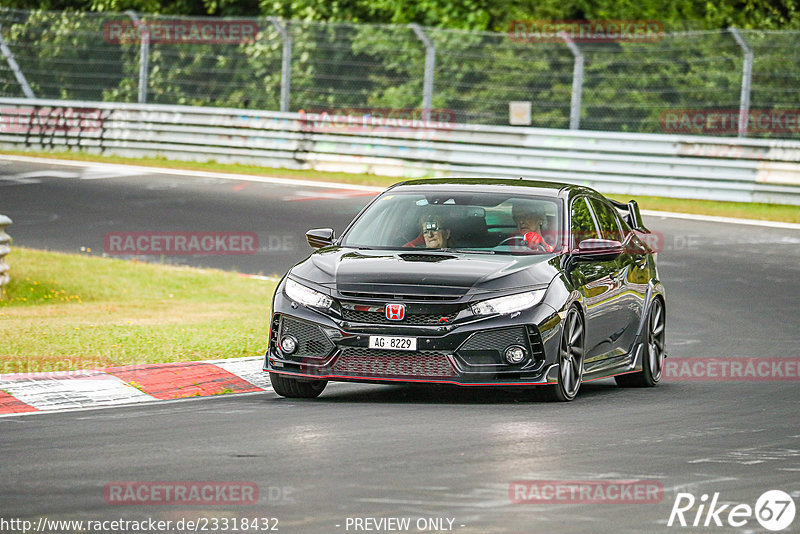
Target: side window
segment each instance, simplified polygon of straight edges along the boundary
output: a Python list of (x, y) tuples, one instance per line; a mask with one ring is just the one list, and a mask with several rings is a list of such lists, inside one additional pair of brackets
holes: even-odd
[(623, 242), (622, 233), (618, 221), (618, 217), (613, 208), (604, 202), (597, 199), (591, 199), (592, 208), (597, 218), (603, 238)]
[(618, 223), (620, 227), (622, 233), (623, 239), (627, 237), (630, 232), (631, 234), (631, 228), (623, 217), (616, 213)]
[(571, 212), (572, 248), (576, 248), (581, 241), (589, 239), (599, 238), (599, 234), (585, 197), (581, 197), (573, 200)]

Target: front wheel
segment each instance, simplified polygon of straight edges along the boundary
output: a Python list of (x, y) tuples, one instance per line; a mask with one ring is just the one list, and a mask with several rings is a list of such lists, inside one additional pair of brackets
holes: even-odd
[(565, 402), (573, 400), (577, 395), (581, 384), (584, 365), (584, 350), (585, 332), (583, 319), (575, 307), (569, 309), (565, 318), (559, 352), (559, 371), (557, 383), (551, 386), (541, 387), (540, 396), (545, 400), (550, 401)]
[(325, 388), (327, 384), (327, 380), (300, 380), (283, 376), (281, 374), (270, 372), (270, 378), (273, 389), (279, 395), (288, 398), (315, 398), (319, 396)]
[(652, 303), (648, 318), (647, 330), (645, 334), (642, 371), (635, 373), (617, 376), (615, 380), (618, 386), (625, 387), (654, 387), (661, 379), (665, 354), (665, 309), (661, 299), (655, 299)]

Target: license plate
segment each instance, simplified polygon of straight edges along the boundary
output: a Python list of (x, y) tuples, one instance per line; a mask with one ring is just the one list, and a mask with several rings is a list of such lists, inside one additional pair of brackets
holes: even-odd
[(415, 351), (417, 348), (417, 339), (412, 337), (384, 336), (369, 336), (369, 348), (374, 349), (397, 350)]

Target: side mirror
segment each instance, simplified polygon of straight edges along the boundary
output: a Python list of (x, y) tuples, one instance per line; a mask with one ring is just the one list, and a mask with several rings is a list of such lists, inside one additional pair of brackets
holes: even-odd
[(320, 228), (318, 229), (311, 229), (306, 232), (306, 237), (309, 244), (312, 248), (321, 248), (333, 244), (335, 236), (334, 230), (331, 228)]
[(603, 261), (608, 261), (616, 259), (623, 251), (623, 246), (621, 242), (615, 240), (599, 239), (587, 239), (580, 242), (577, 250), (573, 251), (573, 255), (578, 259), (594, 260)]

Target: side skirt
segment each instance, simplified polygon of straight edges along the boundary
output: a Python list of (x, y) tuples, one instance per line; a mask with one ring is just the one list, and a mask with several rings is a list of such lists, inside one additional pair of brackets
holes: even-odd
[(584, 373), (582, 382), (585, 382), (607, 378), (623, 374), (633, 373), (642, 371), (643, 367), (642, 357), (644, 345), (638, 342), (632, 359), (630, 353), (614, 358), (614, 362), (610, 362), (607, 366)]

